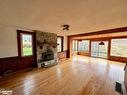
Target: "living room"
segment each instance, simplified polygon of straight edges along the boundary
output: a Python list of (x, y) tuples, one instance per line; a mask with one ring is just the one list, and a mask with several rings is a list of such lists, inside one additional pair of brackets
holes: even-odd
[(49, 0), (33, 0), (29, 1), (23, 0), (15, 0), (11, 1), (5, 0), (4, 1), (0, 0), (0, 7), (0, 48), (0, 95), (126, 95), (127, 87), (127, 46), (127, 11), (126, 0), (100, 0), (81, 0), (77, 1), (73, 0), (57, 0), (53, 1)]

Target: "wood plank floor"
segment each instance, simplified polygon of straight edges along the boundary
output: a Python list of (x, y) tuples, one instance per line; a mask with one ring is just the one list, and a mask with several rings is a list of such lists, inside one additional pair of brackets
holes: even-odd
[(115, 83), (116, 81), (120, 82), (124, 80), (124, 70), (123, 72), (124, 64), (122, 63), (110, 61), (103, 59), (93, 58), (89, 57), (77, 56), (75, 58), (69, 59), (63, 61), (59, 64), (53, 67), (49, 68), (42, 68), (29, 70), (17, 73), (13, 75), (3, 78), (0, 82), (0, 89), (8, 89), (13, 91), (13, 95), (121, 95), (115, 91)]

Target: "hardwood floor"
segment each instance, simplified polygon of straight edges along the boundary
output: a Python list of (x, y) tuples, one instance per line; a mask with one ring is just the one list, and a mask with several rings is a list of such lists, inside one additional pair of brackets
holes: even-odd
[(33, 69), (14, 74), (15, 75), (8, 76), (4, 78), (0, 81), (0, 89), (8, 89), (13, 91), (13, 95), (121, 95), (115, 91), (115, 83), (116, 81), (120, 82), (124, 80), (124, 74), (123, 67), (124, 69), (124, 64), (122, 63), (110, 61), (103, 59), (93, 58), (80, 56), (76, 56), (76, 57), (62, 61), (60, 64), (50, 68), (45, 68)]

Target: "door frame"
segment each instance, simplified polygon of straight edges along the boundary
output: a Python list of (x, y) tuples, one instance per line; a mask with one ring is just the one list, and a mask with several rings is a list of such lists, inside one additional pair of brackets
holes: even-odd
[[(35, 65), (37, 61), (36, 45), (36, 32), (28, 31), (21, 30), (17, 30), (17, 41), (18, 53), (18, 57), (23, 58), (28, 58), (32, 57), (34, 60)], [(20, 35), (21, 33), (25, 34), (29, 34), (32, 35), (32, 45), (33, 51), (33, 55), (29, 56), (22, 56), (21, 51), (21, 40)]]

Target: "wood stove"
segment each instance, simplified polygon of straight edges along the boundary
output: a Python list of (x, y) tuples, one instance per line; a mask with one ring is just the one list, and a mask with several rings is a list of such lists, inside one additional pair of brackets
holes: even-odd
[(49, 61), (54, 59), (54, 55), (53, 51), (49, 50), (46, 52), (42, 53), (42, 61)]

